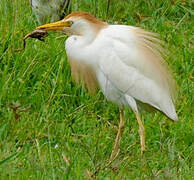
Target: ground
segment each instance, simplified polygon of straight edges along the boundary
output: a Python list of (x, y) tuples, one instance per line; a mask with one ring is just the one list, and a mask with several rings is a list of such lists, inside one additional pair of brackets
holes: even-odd
[(25, 51), (16, 53), (14, 50), (22, 47), (22, 39), (24, 35), (32, 31), (38, 24), (29, 6), (29, 2), (21, 0), (14, 1), (1, 0), (0, 5), (0, 133), (0, 179), (85, 179), (89, 178), (104, 179), (193, 179), (193, 118), (193, 101), (193, 53), (194, 12), (192, 8), (194, 4), (192, 0), (123, 0), (117, 1), (109, 0), (109, 4), (104, 0), (95, 1), (95, 0), (72, 1), (72, 11), (87, 11), (99, 18), (112, 24), (125, 24), (137, 26), (159, 34), (160, 38), (164, 40), (169, 51), (167, 61), (178, 84), (178, 96), (176, 104), (179, 121), (175, 123), (169, 120), (159, 112), (155, 114), (145, 112), (141, 112), (146, 130), (146, 150), (145, 157), (141, 159), (141, 153), (137, 122), (134, 115), (130, 109), (125, 109), (126, 127), (121, 142), (120, 154), (111, 167), (105, 167), (110, 156), (117, 130), (119, 115), (117, 106), (105, 100), (101, 91), (94, 96), (73, 83), (70, 74), (70, 70), (64, 49), (64, 43), (66, 36), (52, 32), (44, 42), (28, 38)]

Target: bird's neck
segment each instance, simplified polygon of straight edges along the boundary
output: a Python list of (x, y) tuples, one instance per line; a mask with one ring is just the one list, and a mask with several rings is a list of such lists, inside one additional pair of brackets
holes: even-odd
[(92, 29), (88, 30), (86, 30), (88, 31), (82, 34), (81, 35), (85, 42), (89, 44), (90, 43), (94, 41), (97, 35), (96, 31)]
[(92, 24), (87, 24), (84, 26), (80, 26), (79, 29), (79, 33), (77, 35), (83, 38), (86, 43), (92, 43), (90, 42), (94, 41), (98, 34), (105, 26)]

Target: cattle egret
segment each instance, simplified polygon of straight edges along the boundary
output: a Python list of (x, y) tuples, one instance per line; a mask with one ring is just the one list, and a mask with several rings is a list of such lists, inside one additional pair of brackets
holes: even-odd
[(72, 78), (77, 82), (81, 82), (83, 86), (93, 93), (99, 86), (107, 100), (114, 102), (120, 107), (120, 122), (118, 132), (110, 159), (114, 159), (117, 155), (119, 151), (119, 143), (125, 124), (123, 109), (123, 107), (130, 107), (135, 114), (138, 122), (141, 147), (141, 152), (145, 152), (145, 130), (138, 110), (141, 105), (146, 106), (144, 105), (150, 106), (162, 112), (168, 117), (174, 121), (178, 120), (175, 108), (173, 103), (175, 91), (173, 91), (173, 81), (167, 67), (164, 62), (162, 54), (163, 49), (160, 44), (160, 40), (157, 39), (156, 35), (140, 28), (126, 25), (110, 25), (95, 18), (90, 14), (83, 12), (73, 12), (62, 20), (57, 22), (40, 26), (36, 28), (37, 30), (52, 31), (57, 31), (65, 33), (70, 36), (66, 41), (65, 46), (66, 52), (71, 68)]
[(30, 0), (30, 3), (33, 11), (37, 19), (39, 24), (44, 24), (48, 22), (49, 21), (53, 22), (62, 19), (64, 16), (68, 11), (70, 3), (70, 0)]

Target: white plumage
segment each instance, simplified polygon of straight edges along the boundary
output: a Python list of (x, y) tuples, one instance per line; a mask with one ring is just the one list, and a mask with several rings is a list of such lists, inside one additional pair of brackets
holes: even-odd
[[(137, 38), (142, 34), (138, 34), (139, 28), (121, 25), (111, 25), (99, 32), (95, 40), (88, 44), (89, 39), (74, 35), (68, 38), (66, 42), (66, 48), (67, 56), (75, 61), (81, 62), (92, 67), (95, 72), (100, 87), (107, 99), (116, 103), (120, 106), (124, 105), (129, 107), (133, 104), (132, 109), (137, 110), (136, 104), (134, 101), (137, 100), (151, 105), (166, 114), (170, 118), (174, 120), (178, 120), (175, 110), (170, 92), (170, 86), (165, 76), (161, 77), (162, 75), (158, 68), (158, 64), (150, 63), (150, 56), (143, 53), (141, 47), (143, 42)], [(153, 53), (151, 47), (144, 47), (146, 52), (144, 53)], [(133, 103), (130, 103), (129, 103), (132, 99)]]
[(67, 56), (71, 66), (72, 76), (76, 82), (82, 81), (80, 82), (89, 89), (89, 91), (94, 92), (97, 86), (100, 88), (107, 99), (117, 104), (121, 110), (120, 114), (121, 120), (113, 152), (112, 151), (111, 160), (115, 157), (118, 152), (119, 141), (124, 127), (124, 116), (122, 110), (123, 106), (131, 107), (136, 115), (138, 121), (142, 153), (145, 149), (145, 135), (144, 128), (139, 115), (138, 108), (139, 104), (148, 105), (158, 109), (171, 119), (176, 121), (178, 119), (173, 102), (174, 96), (174, 92), (173, 87), (174, 83), (170, 73), (163, 59), (162, 53), (164, 51), (161, 45), (161, 42), (155, 34), (136, 27), (123, 25), (109, 25), (106, 23), (98, 20), (87, 13), (80, 12), (76, 12), (69, 15), (61, 21), (54, 23), (44, 25), (37, 28), (38, 29), (49, 31), (57, 31), (64, 32), (70, 36), (66, 41), (65, 47)]

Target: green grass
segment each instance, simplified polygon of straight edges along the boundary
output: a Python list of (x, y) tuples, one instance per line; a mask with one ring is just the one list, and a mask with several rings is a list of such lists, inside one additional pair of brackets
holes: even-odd
[[(120, 153), (113, 165), (114, 169), (104, 168), (109, 158), (117, 131), (119, 119), (117, 106), (105, 100), (101, 92), (95, 96), (91, 96), (79, 86), (72, 83), (69, 65), (67, 61), (64, 49), (65, 37), (58, 38), (61, 34), (50, 34), (45, 43), (35, 40), (28, 40), (26, 50), (15, 54), (14, 49), (21, 48), (23, 36), (33, 30), (38, 25), (29, 5), (28, 1), (18, 0), (9, 1), (1, 0), (0, 5), (0, 179), (88, 179), (87, 170), (92, 173), (99, 169), (94, 178), (99, 179), (190, 179), (194, 177), (193, 170), (193, 145), (194, 135), (193, 130), (194, 124), (193, 105), (193, 84), (194, 30), (194, 12), (191, 8), (194, 4), (191, 0), (122, 0), (118, 1), (110, 0), (110, 5), (107, 9), (107, 1), (103, 0), (98, 1), (92, 0), (72, 1), (72, 11), (88, 11), (97, 17), (110, 23), (128, 24), (138, 26), (160, 34), (161, 39), (165, 40), (167, 47), (170, 51), (168, 61), (173, 70), (173, 74), (179, 86), (179, 94), (176, 106), (179, 118), (179, 122), (175, 123), (170, 121), (160, 113), (152, 114), (146, 112), (142, 113), (146, 131), (146, 143), (147, 149), (144, 160), (141, 159), (138, 126), (134, 115), (130, 109), (125, 109), (126, 126), (121, 143)], [(70, 165), (65, 161), (64, 156), (68, 159)]]

